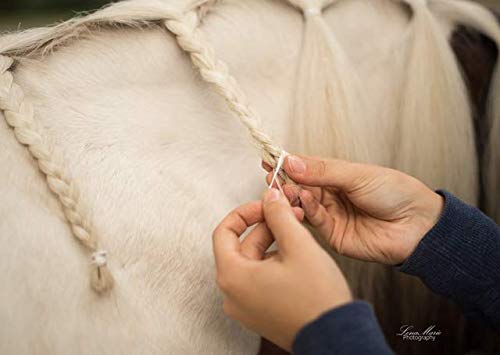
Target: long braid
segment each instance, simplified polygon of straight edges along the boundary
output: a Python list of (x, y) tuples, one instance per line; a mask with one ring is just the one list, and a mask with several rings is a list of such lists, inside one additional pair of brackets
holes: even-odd
[(271, 139), (263, 130), (261, 120), (257, 113), (252, 109), (248, 103), (247, 97), (241, 89), (234, 77), (230, 75), (227, 65), (216, 57), (213, 49), (198, 28), (199, 20), (197, 13), (192, 11), (176, 19), (169, 19), (164, 22), (166, 27), (175, 35), (180, 47), (189, 54), (194, 65), (198, 68), (203, 79), (212, 84), (215, 91), (223, 97), (232, 111), (237, 115), (250, 134), (257, 148), (261, 151), (262, 159), (271, 166), (275, 167), (279, 158), (282, 153), (282, 148), (275, 144)]
[(16, 139), (22, 144), (26, 146), (31, 155), (36, 161), (39, 168), (45, 176), (50, 189), (59, 199), (65, 216), (71, 228), (72, 233), (79, 243), (92, 253), (91, 287), (98, 293), (103, 293), (111, 289), (114, 283), (113, 278), (106, 266), (106, 256), (104, 251), (98, 251), (96, 237), (93, 233), (89, 222), (79, 204), (77, 192), (60, 159), (51, 144), (43, 133), (42, 129), (35, 117), (32, 105), (26, 102), (23, 91), (14, 81), (10, 70), (14, 61), (9, 57), (0, 55), (0, 109), (3, 113), (7, 122), (14, 132)]

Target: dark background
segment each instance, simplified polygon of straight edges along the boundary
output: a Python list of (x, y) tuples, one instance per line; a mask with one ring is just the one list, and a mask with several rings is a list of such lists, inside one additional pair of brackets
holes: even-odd
[(9, 31), (51, 24), (73, 17), (77, 13), (97, 9), (108, 3), (113, 2), (110, 0), (0, 0), (0, 31)]
[[(97, 9), (112, 1), (110, 0), (0, 0), (0, 31), (9, 31), (51, 24), (57, 22), (70, 18), (79, 12)], [(477, 0), (491, 7), (500, 12), (500, 0)]]
[(2, 0), (0, 3), (0, 11), (11, 11), (16, 10), (31, 11), (52, 9), (71, 8), (78, 10), (87, 9), (99, 6), (106, 2), (105, 1), (93, 0)]

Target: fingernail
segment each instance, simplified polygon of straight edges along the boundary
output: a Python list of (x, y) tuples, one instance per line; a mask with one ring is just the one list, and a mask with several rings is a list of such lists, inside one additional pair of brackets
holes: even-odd
[(264, 203), (267, 204), (271, 202), (275, 201), (279, 199), (281, 194), (280, 191), (274, 188), (272, 188), (267, 191), (266, 192), (264, 196)]
[(288, 159), (289, 164), (291, 171), (291, 172), (295, 173), (300, 174), (304, 173), (306, 169), (306, 166), (303, 160), (295, 156), (289, 156)]

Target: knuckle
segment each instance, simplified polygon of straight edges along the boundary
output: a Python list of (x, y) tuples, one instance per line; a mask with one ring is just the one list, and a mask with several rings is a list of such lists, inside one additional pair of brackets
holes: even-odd
[(233, 282), (232, 284), (231, 278), (227, 277), (228, 276), (222, 273), (218, 273), (216, 277), (216, 282), (219, 288), (225, 293), (230, 293), (233, 287)]
[(225, 224), (224, 222), (220, 224), (213, 230), (212, 235), (212, 241), (215, 242), (223, 236), (223, 234), (227, 232), (227, 226), (223, 225)]
[(268, 216), (272, 216), (280, 213), (280, 212), (283, 207), (283, 205), (280, 200), (275, 201), (271, 202), (266, 206)]
[(212, 234), (212, 238), (213, 240), (217, 239), (221, 229), (220, 225), (218, 226), (213, 230)]

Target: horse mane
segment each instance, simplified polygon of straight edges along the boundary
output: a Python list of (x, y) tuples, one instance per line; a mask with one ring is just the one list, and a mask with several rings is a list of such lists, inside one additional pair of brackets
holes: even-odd
[[(487, 149), (479, 167), (476, 150), (471, 106), (461, 69), (449, 43), (448, 34), (438, 21), (443, 19), (453, 26), (468, 25), (489, 37), (500, 46), (500, 28), (493, 14), (482, 6), (468, 1), (456, 0), (404, 0), (399, 2), (409, 10), (410, 22), (402, 46), (399, 42), (392, 51), (394, 62), (405, 63), (406, 72), (401, 83), (400, 104), (396, 109), (392, 118), (398, 125), (395, 145), (391, 146), (377, 140), (376, 129), (370, 121), (370, 107), (366, 107), (360, 80), (340, 44), (320, 13), (334, 7), (340, 1), (318, 1), (288, 0), (305, 14), (305, 20), (301, 56), (298, 64), (292, 108), (291, 127), (294, 149), (305, 153), (389, 165), (419, 178), (433, 188), (447, 188), (469, 203), (477, 205), (479, 168), (482, 172), (486, 194), (486, 212), (500, 221), (500, 208), (498, 202), (500, 191), (499, 171), (500, 167), (500, 92), (500, 65), (497, 64), (489, 99), (488, 125), (490, 134), (486, 143)], [(372, 146), (377, 146), (377, 152), (373, 152)]]
[(70, 41), (79, 38), (81, 34), (94, 28), (108, 25), (117, 26), (138, 27), (149, 26), (149, 22), (159, 22), (174, 34), (180, 47), (190, 54), (194, 66), (198, 68), (203, 79), (212, 84), (216, 92), (224, 98), (232, 110), (248, 130), (264, 161), (274, 167), (283, 151), (263, 130), (260, 118), (248, 103), (246, 96), (239, 86), (235, 78), (230, 75), (227, 65), (216, 57), (214, 50), (203, 36), (198, 27), (201, 20), (200, 15), (207, 14), (208, 6), (216, 2), (200, 1), (188, 2), (189, 7), (182, 3), (170, 4), (157, 0), (130, 0), (114, 4), (92, 14), (65, 22), (56, 26), (22, 32), (23, 33), (5, 36), (0, 43), (0, 81), (2, 85), (0, 93), (0, 108), (3, 112), (7, 122), (13, 129), (17, 140), (28, 148), (30, 153), (47, 179), (48, 187), (58, 198), (73, 235), (91, 254), (92, 261), (91, 286), (99, 294), (109, 291), (113, 286), (114, 280), (107, 267), (107, 251), (99, 250), (97, 238), (93, 232), (92, 227), (80, 202), (76, 188), (67, 172), (61, 155), (45, 135), (41, 126), (36, 119), (33, 108), (24, 98), (22, 88), (14, 82), (11, 70), (15, 61), (9, 56), (42, 54)]
[(60, 46), (68, 45), (89, 33), (108, 27), (118, 27), (141, 28), (160, 26), (162, 20), (179, 17), (184, 13), (191, 11), (197, 12), (201, 20), (207, 13), (219, 0), (174, 0), (170, 1), (156, 0), (125, 0), (109, 4), (94, 12), (83, 12), (69, 20), (50, 26), (30, 29), (19, 32), (5, 33), (0, 38), (0, 54), (12, 56), (33, 56), (46, 55)]
[[(498, 222), (500, 222), (500, 205), (499, 201), (500, 191), (500, 90), (500, 64), (498, 58), (495, 69), (489, 94), (487, 112), (486, 129), (489, 134), (486, 140), (486, 146), (482, 169), (484, 173), (482, 182), (485, 188), (485, 211)], [(500, 51), (500, 28), (499, 23), (494, 14), (478, 4), (461, 0), (456, 1), (450, 0), (433, 0), (430, 4), (433, 11), (439, 16), (443, 17), (456, 26), (464, 25), (472, 28), (484, 34), (492, 40)]]
[(356, 161), (375, 162), (368, 157), (369, 152), (367, 138), (359, 134), (367, 124), (368, 116), (363, 103), (362, 85), (344, 49), (327, 23), (322, 13), (333, 7), (339, 1), (319, 1), (289, 0), (293, 5), (302, 11), (304, 19), (302, 46), (296, 74), (290, 126), (293, 149), (310, 155), (329, 156)]
[[(55, 26), (8, 34), (0, 38), (0, 108), (19, 142), (26, 146), (46, 177), (49, 188), (58, 197), (67, 220), (76, 239), (89, 250), (93, 259), (91, 285), (96, 292), (104, 293), (112, 288), (113, 279), (106, 266), (106, 254), (98, 248), (98, 241), (61, 155), (46, 136), (37, 120), (31, 104), (25, 100), (21, 87), (15, 83), (12, 72), (17, 57), (42, 56), (105, 26), (119, 26), (143, 28), (152, 26), (165, 27), (176, 39), (178, 44), (189, 56), (202, 77), (222, 97), (247, 130), (265, 162), (275, 167), (284, 150), (262, 128), (261, 120), (225, 63), (219, 59), (199, 28), (204, 16), (217, 1), (199, 0), (172, 1), (152, 0), (127, 0), (113, 4), (93, 13), (64, 22)], [(396, 154), (386, 163), (419, 177), (432, 186), (446, 186), (469, 202), (474, 203), (477, 192), (476, 174), (466, 174), (471, 161), (476, 161), (469, 106), (463, 81), (457, 63), (433, 13), (443, 14), (451, 19), (484, 29), (499, 44), (500, 40), (498, 25), (493, 25), (486, 11), (477, 6), (460, 1), (436, 0), (401, 0), (413, 13), (407, 35), (409, 42), (404, 59), (408, 66), (407, 74), (402, 83), (401, 106), (396, 110), (401, 134), (397, 143)], [(303, 12), (305, 20), (302, 56), (299, 63), (293, 111), (293, 125), (297, 139), (296, 150), (364, 161), (374, 161), (368, 155), (371, 148), (370, 137), (357, 137), (356, 126), (362, 126), (369, 118), (369, 111), (357, 105), (363, 94), (359, 92), (355, 71), (350, 65), (346, 55), (323, 19), (321, 12), (337, 2), (330, 0), (318, 0), (312, 1), (288, 0)], [(500, 73), (497, 65), (495, 85), (491, 98), (492, 108), (488, 186), (498, 193), (499, 186), (496, 174), (498, 162), (498, 125), (500, 110), (494, 98), (500, 88)], [(409, 138), (421, 132), (434, 132), (432, 136), (423, 136), (418, 146)], [(494, 200), (490, 201), (490, 210), (499, 212)], [(446, 142), (442, 142), (442, 134), (447, 134)], [(459, 164), (453, 159), (457, 157), (463, 161)], [(418, 160), (418, 156), (425, 156), (426, 160)], [(488, 26), (481, 22), (487, 20)]]

